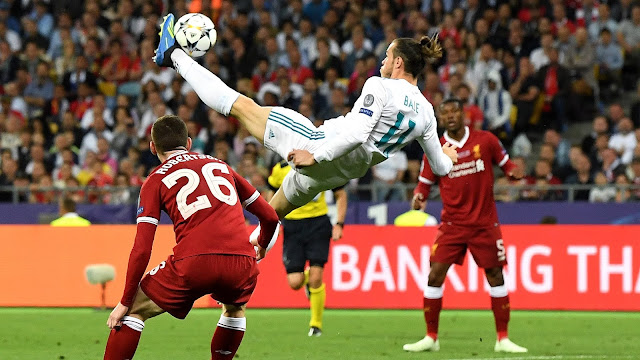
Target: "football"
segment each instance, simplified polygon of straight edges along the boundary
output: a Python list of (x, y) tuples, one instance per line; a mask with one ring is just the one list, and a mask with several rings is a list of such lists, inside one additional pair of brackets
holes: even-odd
[(174, 33), (176, 41), (185, 52), (190, 56), (196, 58), (204, 55), (215, 43), (217, 39), (217, 33), (215, 29), (214, 24), (210, 18), (200, 13), (190, 13), (184, 15), (178, 19), (174, 26)]

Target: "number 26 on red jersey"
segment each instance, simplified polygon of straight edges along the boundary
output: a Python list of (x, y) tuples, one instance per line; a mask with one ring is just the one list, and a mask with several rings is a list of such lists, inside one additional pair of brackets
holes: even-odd
[[(177, 193), (176, 198), (178, 209), (185, 220), (198, 211), (212, 206), (210, 201), (205, 194), (198, 196), (194, 202), (187, 204), (187, 197), (193, 193), (198, 187), (200, 182), (200, 178), (194, 170), (184, 168), (175, 171), (163, 178), (162, 182), (170, 189), (177, 184), (177, 180), (183, 177), (187, 177), (187, 182)], [(231, 206), (235, 205), (238, 200), (238, 196), (233, 185), (225, 177), (213, 175), (213, 171), (218, 170), (225, 174), (229, 174), (228, 166), (224, 164), (211, 162), (206, 164), (202, 167), (201, 172), (213, 196), (220, 201)], [(220, 188), (225, 186), (229, 191), (229, 195), (225, 195)]]

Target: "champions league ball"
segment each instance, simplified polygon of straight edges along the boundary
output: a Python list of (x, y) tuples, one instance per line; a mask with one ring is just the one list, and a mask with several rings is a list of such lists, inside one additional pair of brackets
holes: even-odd
[(217, 33), (215, 29), (214, 24), (210, 18), (200, 13), (189, 13), (179, 18), (174, 26), (174, 33), (176, 41), (185, 52), (190, 56), (196, 58), (204, 55), (215, 43), (217, 39)]

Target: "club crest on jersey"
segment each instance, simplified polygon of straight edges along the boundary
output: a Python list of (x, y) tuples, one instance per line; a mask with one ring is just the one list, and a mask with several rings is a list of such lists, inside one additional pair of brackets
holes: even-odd
[(374, 100), (374, 96), (371, 94), (367, 94), (364, 99), (364, 106), (367, 107), (371, 106), (373, 104)]
[(364, 114), (370, 117), (372, 117), (373, 113), (373, 111), (369, 109), (361, 108), (359, 112), (360, 113)]
[(480, 144), (476, 144), (473, 148), (474, 157), (477, 159), (481, 158)]

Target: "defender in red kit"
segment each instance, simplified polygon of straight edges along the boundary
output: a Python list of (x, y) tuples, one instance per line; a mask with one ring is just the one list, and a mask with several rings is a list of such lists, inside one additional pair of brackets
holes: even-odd
[(448, 175), (439, 178), (433, 174), (427, 162), (423, 160), (422, 169), (412, 202), (413, 209), (424, 209), (431, 185), (439, 182), (440, 191), (443, 207), (440, 226), (431, 251), (428, 285), (424, 291), (423, 309), (427, 328), (427, 335), (418, 342), (404, 345), (403, 350), (413, 352), (439, 350), (438, 329), (439, 317), (442, 306), (443, 284), (449, 267), (453, 264), (462, 265), (468, 248), (479, 267), (483, 268), (490, 287), (490, 294), (497, 332), (497, 339), (494, 350), (498, 352), (519, 353), (528, 351), (509, 340), (507, 331), (510, 314), (510, 306), (507, 288), (504, 282), (502, 268), (506, 263), (505, 249), (498, 221), (493, 191), (494, 178), (493, 165), (498, 165), (508, 176), (519, 179), (523, 177), (523, 170), (510, 161), (507, 153), (496, 136), (487, 131), (475, 131), (464, 125), (463, 103), (456, 99), (448, 99), (441, 104), (439, 110), (439, 118), (446, 131), (441, 139), (441, 144), (446, 142), (457, 147), (458, 161)]
[[(151, 133), (151, 150), (163, 163), (153, 170), (141, 188), (137, 218), (137, 232), (129, 260), (123, 297), (109, 317), (107, 324), (111, 329), (103, 359), (132, 359), (146, 320), (165, 312), (184, 320), (196, 299), (209, 294), (223, 305), (223, 312), (211, 343), (212, 359), (232, 359), (240, 345), (246, 326), (243, 307), (255, 289), (258, 274), (257, 261), (265, 256), (267, 248), (278, 226), (278, 215), (259, 194), (259, 192), (225, 163), (211, 156), (189, 152), (192, 143), (184, 122), (176, 116), (168, 115), (160, 118), (154, 123)], [(161, 211), (165, 211), (173, 221), (176, 240), (173, 254), (143, 277), (150, 258), (152, 246)], [(242, 207), (259, 217), (261, 228), (256, 244), (251, 245)]]

